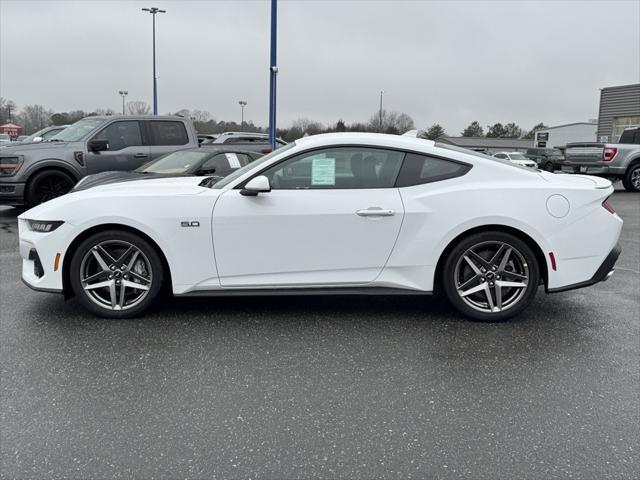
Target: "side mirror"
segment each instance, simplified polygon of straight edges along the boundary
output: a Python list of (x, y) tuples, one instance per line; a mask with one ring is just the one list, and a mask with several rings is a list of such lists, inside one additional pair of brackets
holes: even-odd
[(33, 143), (38, 143), (43, 141), (43, 137), (39, 136), (38, 137), (34, 137), (32, 140)]
[(269, 179), (265, 176), (260, 175), (255, 177), (248, 182), (241, 191), (240, 190), (241, 195), (250, 196), (255, 196), (259, 193), (263, 193), (270, 192), (271, 190)]
[(88, 148), (89, 150), (94, 152), (105, 151), (109, 149), (109, 145), (107, 140), (100, 140), (94, 139), (89, 141)]

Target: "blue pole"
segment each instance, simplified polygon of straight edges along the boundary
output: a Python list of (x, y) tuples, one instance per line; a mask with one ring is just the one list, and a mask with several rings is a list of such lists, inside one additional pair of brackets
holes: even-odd
[(277, 45), (277, 0), (271, 0), (271, 38), (270, 61), (270, 78), (269, 123), (269, 140), (272, 150), (276, 150), (276, 83), (277, 71), (278, 71), (276, 63)]
[(152, 13), (153, 19), (153, 114), (156, 115), (158, 114), (157, 97), (157, 86), (156, 63), (156, 57), (155, 24), (155, 12)]

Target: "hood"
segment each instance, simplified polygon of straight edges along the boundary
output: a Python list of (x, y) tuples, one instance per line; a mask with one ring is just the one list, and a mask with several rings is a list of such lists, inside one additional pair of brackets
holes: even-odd
[(50, 142), (46, 142), (28, 143), (19, 143), (15, 145), (4, 147), (0, 150), (4, 154), (10, 153), (13, 154), (20, 154), (40, 150), (49, 150), (59, 148), (63, 148), (67, 146), (69, 142)]
[(71, 191), (75, 192), (89, 189), (97, 186), (136, 181), (143, 181), (156, 180), (164, 178), (175, 178), (188, 176), (184, 174), (164, 174), (144, 173), (133, 171), (109, 171), (85, 176)]
[(547, 182), (561, 186), (570, 187), (580, 187), (602, 189), (610, 188), (612, 185), (611, 181), (600, 177), (586, 175), (566, 174), (559, 173), (557, 174), (544, 171), (540, 171), (539, 175)]
[(77, 206), (86, 201), (108, 202), (111, 197), (123, 197), (133, 202), (139, 197), (151, 197), (155, 198), (188, 195), (196, 195), (213, 190), (199, 185), (207, 177), (185, 176), (183, 177), (165, 177), (146, 180), (133, 180), (99, 185), (80, 191), (74, 191), (41, 204), (21, 214), (18, 218), (27, 219), (55, 219), (67, 221), (72, 215)]

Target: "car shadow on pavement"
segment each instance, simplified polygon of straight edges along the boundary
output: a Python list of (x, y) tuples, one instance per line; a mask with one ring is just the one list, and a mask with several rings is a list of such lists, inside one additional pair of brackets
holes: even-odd
[(358, 349), (364, 344), (424, 352), (429, 357), (448, 359), (463, 357), (488, 360), (495, 359), (541, 359), (548, 355), (563, 354), (573, 351), (579, 356), (588, 355), (589, 345), (599, 341), (599, 331), (603, 326), (594, 312), (569, 296), (551, 302), (540, 290), (540, 295), (528, 310), (515, 319), (499, 323), (486, 323), (470, 321), (461, 317), (442, 299), (434, 297), (394, 296), (320, 296), (216, 298), (164, 298), (142, 318), (122, 320), (101, 319), (88, 315), (76, 300), (65, 301), (59, 296), (48, 296), (32, 304), (29, 317), (35, 328), (51, 329), (54, 338), (59, 336), (63, 348), (78, 341), (78, 333), (97, 349), (112, 349), (114, 343), (125, 337), (131, 348), (141, 350), (179, 344), (200, 344), (200, 348), (214, 350), (222, 345), (239, 342), (239, 336), (250, 345), (257, 342), (304, 344), (312, 349), (328, 343)]

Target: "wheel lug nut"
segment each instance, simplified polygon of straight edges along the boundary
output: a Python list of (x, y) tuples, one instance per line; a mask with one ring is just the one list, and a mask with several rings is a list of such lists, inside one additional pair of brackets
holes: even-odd
[(494, 282), (490, 282), (489, 284), (490, 286), (494, 286)]
[(112, 279), (113, 277), (113, 275), (109, 275), (109, 277), (107, 278)]
[(120, 269), (123, 270), (127, 269), (126, 268), (126, 265), (121, 265)]
[(115, 270), (115, 265), (111, 265), (110, 268), (111, 270)]
[(498, 276), (497, 274), (496, 279), (499, 280), (500, 278), (499, 274)]
[(483, 278), (485, 277), (481, 278), (481, 282), (485, 283), (483, 282), (485, 282), (485, 278)]
[(497, 266), (493, 266), (492, 269), (494, 271), (498, 270), (497, 269)]

